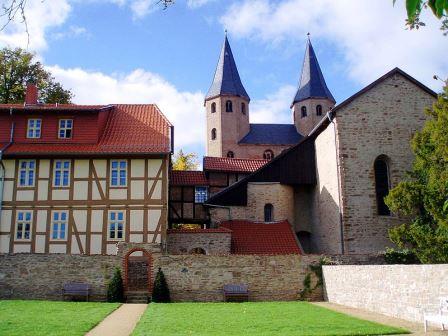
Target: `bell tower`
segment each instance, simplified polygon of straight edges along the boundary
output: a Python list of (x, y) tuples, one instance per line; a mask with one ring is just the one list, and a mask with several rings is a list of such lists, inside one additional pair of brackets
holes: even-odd
[(206, 152), (207, 156), (224, 157), (229, 156), (238, 157), (239, 153), (239, 149), (238, 142), (250, 131), (249, 118), (249, 107), (250, 99), (241, 81), (228, 39), (226, 34), (212, 84), (205, 98), (204, 104), (206, 109), (206, 133), (207, 145)]
[(327, 86), (308, 34), (308, 39), (302, 69), (299, 86), (291, 105), (293, 111), (294, 123), (298, 132), (304, 136), (308, 135), (311, 131), (335, 104), (335, 100)]

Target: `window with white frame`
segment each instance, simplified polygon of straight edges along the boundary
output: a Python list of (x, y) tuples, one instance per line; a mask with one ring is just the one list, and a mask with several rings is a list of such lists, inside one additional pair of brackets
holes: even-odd
[(19, 163), (19, 187), (33, 187), (35, 183), (35, 177), (36, 161), (34, 160), (21, 160)]
[(195, 203), (203, 203), (207, 200), (208, 196), (208, 191), (207, 187), (195, 187)]
[(41, 136), (41, 126), (42, 122), (41, 119), (28, 119), (27, 138), (40, 138)]
[(73, 124), (73, 120), (71, 119), (60, 119), (59, 122), (59, 130), (58, 135), (60, 139), (70, 139), (72, 136)]
[(70, 170), (71, 164), (70, 160), (56, 160), (54, 163), (54, 174), (53, 183), (54, 187), (68, 187), (70, 183)]
[(110, 185), (113, 187), (126, 187), (127, 183), (127, 161), (125, 160), (112, 160), (111, 163), (111, 174)]
[(31, 238), (31, 230), (32, 216), (32, 212), (28, 211), (20, 211), (17, 213), (16, 228), (16, 240), (30, 240)]
[(54, 240), (66, 240), (67, 235), (68, 221), (68, 217), (67, 212), (63, 211), (57, 211), (53, 212), (52, 220), (52, 224), (51, 239)]
[(122, 211), (110, 211), (109, 214), (109, 239), (114, 240), (123, 240), (124, 236), (124, 223), (125, 225), (124, 216), (124, 212)]

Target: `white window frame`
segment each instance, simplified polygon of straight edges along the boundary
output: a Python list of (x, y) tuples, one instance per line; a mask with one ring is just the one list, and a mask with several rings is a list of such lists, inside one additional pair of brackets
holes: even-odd
[[(27, 138), (32, 139), (37, 139), (41, 138), (42, 123), (42, 119), (36, 118), (29, 118), (27, 122)], [(30, 132), (31, 130), (31, 134), (30, 136)], [(30, 124), (33, 123), (33, 125)], [(39, 125), (36, 124), (38, 123)]]
[[(66, 188), (70, 187), (71, 173), (71, 160), (55, 160), (53, 164), (53, 187), (58, 188)], [(67, 184), (64, 184), (64, 173), (67, 173)], [(55, 183), (57, 182), (57, 177), (59, 171), (60, 177), (59, 184)], [(59, 169), (57, 166), (58, 163), (61, 163), (61, 167)], [(67, 164), (68, 162), (68, 168), (64, 167), (66, 162)]]
[[(53, 211), (51, 214), (51, 227), (50, 240), (55, 241), (65, 241), (67, 240), (68, 232), (68, 226), (69, 222), (68, 213), (67, 211)], [(61, 232), (62, 232), (61, 228), (63, 224), (65, 227), (64, 231), (63, 229), (64, 235), (65, 236), (61, 237)], [(54, 218), (55, 214), (59, 214), (57, 219)], [(64, 213), (65, 215), (65, 220), (61, 218)], [(57, 237), (55, 239), (54, 234), (56, 230)], [(55, 231), (55, 226), (57, 226), (57, 228)]]
[[(59, 119), (58, 138), (61, 139), (71, 139), (73, 136), (73, 119), (68, 118), (66, 119)], [(71, 126), (69, 127), (67, 126), (67, 122), (71, 122)], [(67, 131), (70, 131), (70, 136), (67, 136)], [(62, 122), (64, 122), (64, 126), (62, 126)], [(63, 136), (61, 136), (61, 132), (63, 132)]]
[[(107, 240), (110, 241), (124, 241), (125, 237), (126, 216), (124, 211), (116, 210), (110, 210), (108, 214), (108, 221)], [(122, 234), (121, 238), (118, 238), (119, 229), (119, 225), (121, 225), (122, 229), (121, 230)], [(119, 219), (119, 218), (121, 214), (122, 219)], [(113, 231), (113, 236), (111, 235), (112, 233)]]
[[(21, 187), (34, 187), (36, 182), (36, 164), (37, 164), (36, 160), (21, 160), (19, 161), (18, 180), (18, 186)], [(22, 172), (25, 172), (25, 179), (23, 184), (21, 178)], [(32, 183), (30, 183), (30, 172), (32, 172)], [(26, 167), (22, 168), (22, 163), (26, 163)], [(30, 163), (34, 163), (34, 167), (32, 168), (30, 167)]]
[[(110, 187), (115, 188), (123, 188), (127, 187), (128, 181), (127, 182), (128, 165), (128, 161), (126, 160), (111, 160), (110, 165)], [(116, 170), (117, 180), (116, 184), (114, 184), (114, 173)], [(124, 173), (124, 184), (121, 183), (121, 177), (123, 171)], [(121, 167), (121, 163), (125, 163), (125, 168)], [(117, 167), (114, 168), (114, 163), (117, 163)]]
[[(207, 201), (208, 197), (208, 188), (205, 186), (196, 186), (195, 189), (194, 199), (195, 203), (200, 204), (205, 203)], [(205, 190), (205, 199), (202, 201), (198, 201), (198, 197), (197, 195), (199, 187), (200, 189), (204, 188)], [(200, 196), (202, 196), (201, 194)]]
[[(15, 231), (14, 237), (16, 241), (31, 241), (32, 231), (33, 213), (34, 212), (25, 210), (26, 211), (18, 211), (16, 216)], [(26, 228), (27, 224), (29, 227), (28, 234), (28, 238), (24, 238), (27, 231)], [(18, 235), (20, 231), (21, 236), (19, 239)], [(27, 220), (27, 215), (29, 215), (29, 217)], [(21, 226), (21, 228), (19, 231), (19, 226)], [(23, 217), (20, 220), (19, 217)]]

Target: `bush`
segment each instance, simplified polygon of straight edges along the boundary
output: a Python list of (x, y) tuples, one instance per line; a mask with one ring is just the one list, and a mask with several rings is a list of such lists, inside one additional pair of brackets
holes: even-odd
[(396, 250), (392, 248), (387, 248), (386, 251), (385, 256), (385, 260), (387, 264), (420, 264), (420, 262), (415, 254), (411, 250), (407, 249), (400, 250)]
[(167, 303), (171, 302), (169, 289), (164, 275), (163, 271), (159, 268), (155, 279), (152, 294), (152, 302), (161, 303)]
[(108, 282), (107, 287), (107, 301), (110, 302), (123, 302), (124, 300), (124, 291), (122, 278), (120, 269), (117, 267), (114, 272), (112, 279)]

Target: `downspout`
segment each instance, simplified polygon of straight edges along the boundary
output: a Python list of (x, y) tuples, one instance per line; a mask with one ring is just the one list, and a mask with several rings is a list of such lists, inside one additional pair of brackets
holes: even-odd
[[(1, 149), (0, 150), (0, 222), (1, 220), (2, 207), (3, 201), (4, 181), (6, 171), (5, 167), (3, 163), (3, 154), (6, 149), (13, 143), (13, 139), (14, 133), (15, 124), (13, 121), (11, 125), (10, 135), (10, 139), (8, 143)], [(13, 111), (11, 107), (10, 112), (11, 117)]]

